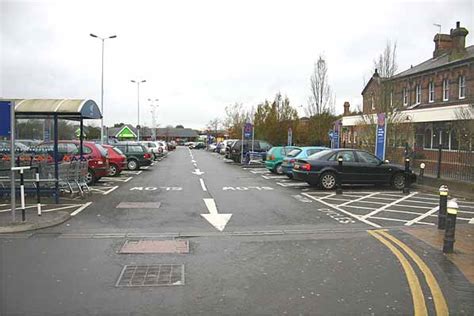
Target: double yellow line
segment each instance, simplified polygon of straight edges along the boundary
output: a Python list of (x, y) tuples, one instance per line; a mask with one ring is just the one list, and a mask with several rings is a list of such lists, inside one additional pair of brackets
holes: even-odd
[(447, 304), (440, 287), (434, 276), (429, 268), (417, 254), (405, 244), (385, 231), (383, 230), (372, 230), (367, 232), (385, 245), (397, 258), (401, 264), (406, 275), (410, 290), (412, 294), (414, 309), (414, 315), (419, 316), (428, 315), (424, 295), (418, 278), (413, 267), (401, 250), (403, 250), (416, 264), (421, 271), (431, 292), (435, 306), (436, 314), (440, 316), (449, 315), (449, 312)]

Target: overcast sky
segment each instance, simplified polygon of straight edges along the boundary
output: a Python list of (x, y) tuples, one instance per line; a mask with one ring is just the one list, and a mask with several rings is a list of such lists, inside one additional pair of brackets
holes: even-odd
[(442, 24), (442, 33), (448, 33), (457, 20), (472, 33), (467, 38), (467, 45), (472, 45), (474, 36), (474, 9), (472, 1), (275, 1), (223, 1), (194, 0), (190, 1), (14, 1), (0, 0), (0, 97), (17, 98), (86, 98), (95, 100), (100, 105), (100, 81), (101, 49), (100, 40), (90, 37), (89, 32), (102, 36), (118, 35), (116, 39), (107, 40), (105, 44), (105, 88), (104, 115), (106, 124), (121, 122), (137, 124), (137, 89), (130, 79), (147, 79), (141, 87), (141, 124), (152, 124), (148, 98), (159, 99), (157, 121), (161, 126), (182, 124), (186, 127), (203, 128), (210, 119), (224, 116), (224, 106), (237, 102), (249, 107), (274, 96), (278, 91), (288, 96), (293, 106), (306, 105), (309, 89), (309, 80), (314, 62), (320, 53), (325, 55), (328, 63), (330, 84), (336, 95), (336, 112), (342, 112), (343, 101), (350, 101), (353, 108), (360, 104), (364, 76), (368, 78), (373, 60), (383, 49), (388, 39), (398, 43), (398, 62), (400, 71), (430, 58), (434, 48), (433, 38), (438, 30), (432, 23)]

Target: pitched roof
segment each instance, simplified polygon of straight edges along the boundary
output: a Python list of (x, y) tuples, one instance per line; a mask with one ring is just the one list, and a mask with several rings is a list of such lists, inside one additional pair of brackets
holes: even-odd
[(395, 79), (411, 75), (438, 68), (449, 65), (454, 64), (468, 60), (474, 58), (474, 45), (470, 45), (472, 46), (466, 47), (466, 51), (465, 55), (461, 58), (453, 60), (450, 60), (450, 54), (446, 53), (436, 58), (432, 58), (421, 63), (406, 70), (399, 73), (392, 77), (392, 79)]
[(198, 132), (192, 129), (188, 128), (158, 128), (157, 131), (157, 136), (160, 137), (165, 137), (186, 138), (198, 137)]

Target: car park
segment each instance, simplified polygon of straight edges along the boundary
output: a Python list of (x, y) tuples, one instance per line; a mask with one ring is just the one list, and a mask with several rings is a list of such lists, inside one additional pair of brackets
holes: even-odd
[(301, 159), (305, 159), (318, 152), (329, 149), (326, 147), (311, 146), (307, 147), (301, 147), (295, 148), (288, 152), (287, 156), (283, 158), (281, 165), (282, 173), (286, 174), (291, 180), (293, 177), (293, 168), (295, 161)]
[(113, 146), (105, 144), (101, 146), (103, 147), (107, 150), (108, 154), (109, 162), (109, 176), (119, 176), (122, 171), (126, 168), (127, 162), (127, 157), (117, 148)]
[(243, 153), (244, 157), (250, 151), (261, 153), (263, 161), (266, 157), (266, 152), (273, 146), (267, 142), (260, 140), (254, 140), (252, 141), (248, 140), (244, 140), (242, 147), (242, 140), (238, 140), (233, 143), (230, 152), (230, 158), (236, 162), (241, 163), (242, 148), (243, 146)]
[(152, 154), (154, 159), (156, 160), (162, 153), (162, 149), (161, 151), (159, 144), (158, 146), (158, 142), (148, 141), (142, 141), (139, 143), (146, 147), (148, 151)]
[(140, 167), (147, 166), (151, 165), (152, 161), (152, 154), (148, 152), (145, 146), (141, 145), (140, 143), (134, 142), (121, 142), (114, 145), (119, 149), (120, 149), (127, 158), (127, 169), (134, 171), (140, 169)]
[[(375, 156), (363, 150), (347, 149), (337, 149), (333, 150), (324, 150), (315, 154), (305, 159), (296, 160), (293, 170), (293, 176), (295, 180), (304, 181), (313, 186), (320, 186), (321, 188), (330, 190), (335, 188), (338, 180), (343, 184), (371, 184), (378, 185), (387, 184), (391, 185), (396, 189), (403, 189), (405, 182), (404, 167), (381, 160)], [(412, 183), (416, 181), (416, 175), (410, 170), (408, 180)], [(342, 170), (338, 165), (338, 158), (342, 157)]]
[(284, 147), (277, 146), (279, 147), (272, 147), (267, 153), (265, 161), (265, 167), (269, 170), (274, 173), (281, 174), (283, 173), (282, 165), (283, 159), (287, 154), (295, 148), (294, 146), (282, 146)]
[[(86, 177), (86, 183), (90, 185), (96, 182), (101, 178), (109, 174), (109, 162), (107, 150), (99, 144), (88, 141), (84, 141), (82, 150), (84, 159), (88, 160), (88, 169)], [(58, 143), (58, 160), (67, 161), (74, 159), (80, 159), (80, 142), (75, 140), (60, 140)], [(47, 153), (54, 158), (54, 150), (52, 142), (45, 142), (31, 148), (32, 153)]]

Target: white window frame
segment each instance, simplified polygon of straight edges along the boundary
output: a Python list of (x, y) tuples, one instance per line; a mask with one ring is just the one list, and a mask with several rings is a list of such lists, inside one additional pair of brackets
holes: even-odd
[(418, 83), (415, 87), (415, 104), (420, 104), (421, 102), (421, 85), (419, 84)]
[(465, 76), (461, 75), (463, 76), (459, 76), (458, 82), (459, 90), (459, 96), (458, 94), (459, 99), (464, 99), (466, 96)]
[(392, 109), (393, 105), (393, 91), (391, 91), (390, 94), (390, 106)]
[(434, 81), (430, 81), (428, 87), (428, 101), (429, 103), (433, 103), (435, 99), (435, 92), (434, 85)]
[(407, 88), (403, 88), (403, 105), (406, 106), (408, 105), (408, 93)]
[(448, 101), (449, 99), (449, 81), (448, 79), (444, 79), (443, 82), (443, 101)]
[(371, 96), (371, 109), (374, 110), (375, 110), (375, 108), (374, 97), (372, 93)]

